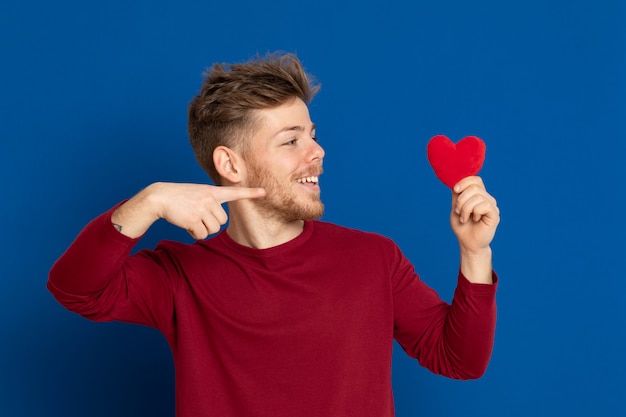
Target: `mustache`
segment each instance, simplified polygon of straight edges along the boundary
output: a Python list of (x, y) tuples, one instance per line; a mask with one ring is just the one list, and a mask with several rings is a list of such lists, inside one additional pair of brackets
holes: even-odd
[(301, 178), (313, 176), (318, 176), (322, 175), (324, 171), (321, 165), (317, 167), (308, 169), (308, 170), (296, 173), (294, 176), (296, 179)]

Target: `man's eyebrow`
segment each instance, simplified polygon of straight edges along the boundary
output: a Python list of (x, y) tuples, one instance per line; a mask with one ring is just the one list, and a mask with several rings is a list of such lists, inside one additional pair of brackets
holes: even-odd
[[(274, 136), (277, 136), (282, 133), (287, 132), (295, 131), (297, 132), (301, 132), (305, 131), (305, 127), (304, 127), (300, 125), (297, 125), (293, 126), (288, 126), (279, 130)], [(311, 131), (313, 131), (316, 129), (316, 125), (312, 123)]]

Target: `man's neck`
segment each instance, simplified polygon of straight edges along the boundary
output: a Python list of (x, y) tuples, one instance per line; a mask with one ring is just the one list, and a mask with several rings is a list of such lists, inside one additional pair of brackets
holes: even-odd
[(302, 233), (305, 221), (301, 220), (287, 222), (265, 215), (256, 211), (246, 210), (240, 210), (237, 204), (230, 204), (229, 223), (227, 230), (228, 235), (236, 242), (244, 246), (259, 249), (266, 249), (280, 245), (292, 240)]

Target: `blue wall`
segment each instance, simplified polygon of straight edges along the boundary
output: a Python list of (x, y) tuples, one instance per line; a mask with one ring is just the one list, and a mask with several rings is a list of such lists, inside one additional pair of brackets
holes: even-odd
[[(494, 244), (495, 265), (500, 275), (498, 328), (492, 363), (482, 380), (461, 383), (432, 375), (396, 350), (393, 376), (398, 416), (479, 416), (626, 415), (623, 397), (626, 389), (624, 279), (624, 192), (626, 157), (626, 5), (620, 0), (431, 1), (341, 2), (264, 2), (156, 1), (31, 1), (0, 4), (0, 157), (3, 272), (0, 281), (0, 416), (173, 416), (173, 365), (164, 339), (152, 329), (115, 323), (95, 324), (64, 311), (44, 289), (49, 268), (88, 220), (154, 180), (206, 182), (186, 141), (186, 106), (201, 84), (201, 72), (214, 61), (242, 61), (253, 55), (277, 49), (296, 52), (324, 86), (310, 108), (327, 153), (322, 188), (329, 221), (385, 234), (398, 242), (424, 279), (447, 300), (452, 296), (458, 260), (456, 244), (448, 225), (449, 192), (434, 176), (424, 155), (428, 138), (440, 132), (455, 140), (470, 134), (482, 137), (489, 147), (482, 175), (501, 206), (502, 222)], [(190, 240), (184, 233), (160, 222), (140, 244), (151, 247), (160, 238)]]

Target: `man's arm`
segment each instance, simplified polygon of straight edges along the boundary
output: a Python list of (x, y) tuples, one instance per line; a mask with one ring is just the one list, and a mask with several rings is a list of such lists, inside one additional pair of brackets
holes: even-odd
[[(68, 249), (57, 261), (51, 270), (49, 280), (51, 284), (61, 290), (65, 290), (72, 294), (85, 294), (102, 289), (108, 279), (120, 269), (138, 238), (142, 236), (155, 221), (162, 218), (177, 226), (186, 229), (195, 239), (202, 239), (218, 231), (228, 219), (222, 203), (239, 199), (262, 197), (266, 192), (262, 189), (237, 187), (223, 187), (198, 184), (154, 183), (118, 207), (111, 213), (106, 213), (87, 225)], [(104, 219), (110, 223), (105, 224)]]
[(131, 257), (130, 252), (138, 240), (157, 219), (163, 218), (187, 230), (196, 238), (203, 238), (218, 231), (220, 227), (228, 219), (220, 203), (240, 198), (251, 198), (265, 194), (263, 190), (190, 184), (156, 183), (147, 187), (135, 196), (116, 208), (112, 209), (91, 221), (80, 233), (63, 255), (55, 262), (49, 274), (48, 287), (57, 300), (69, 309), (94, 320), (109, 320), (113, 319), (145, 323), (150, 308), (149, 304), (166, 305), (170, 297), (167, 292), (169, 278), (176, 270), (171, 258), (155, 252), (143, 251)]
[(144, 234), (157, 219), (164, 219), (173, 224), (186, 230), (196, 239), (203, 239), (220, 230), (221, 226), (227, 222), (227, 215), (222, 205), (223, 203), (237, 200), (263, 197), (265, 193), (264, 189), (236, 187), (223, 187), (199, 184), (155, 183), (147, 187), (118, 208), (112, 215), (111, 220), (118, 231), (131, 238), (136, 238)]
[(459, 242), (461, 262), (457, 288), (451, 306), (443, 302), (418, 279), (405, 279), (412, 276), (412, 267), (405, 265), (398, 275), (411, 283), (394, 295), (395, 337), (409, 355), (418, 359), (422, 365), (434, 372), (453, 378), (466, 379), (478, 378), (484, 373), (490, 358), (493, 345), (496, 317), (495, 295), (496, 289), (496, 276), (492, 268), (492, 255), (490, 245), (500, 219), (499, 212), (495, 199), (489, 195), (479, 177), (469, 177), (460, 181), (453, 189), (450, 219), (452, 228)]
[(493, 347), (496, 318), (495, 294), (497, 287), (497, 276), (493, 275), (494, 285), (472, 283), (459, 272), (456, 290), (451, 304), (442, 301), (434, 290), (426, 285), (415, 273), (413, 267), (405, 258), (401, 259), (395, 274), (394, 309), (394, 337), (410, 357), (417, 358), (421, 365), (438, 374), (457, 379), (473, 379), (481, 377), (487, 368)]

